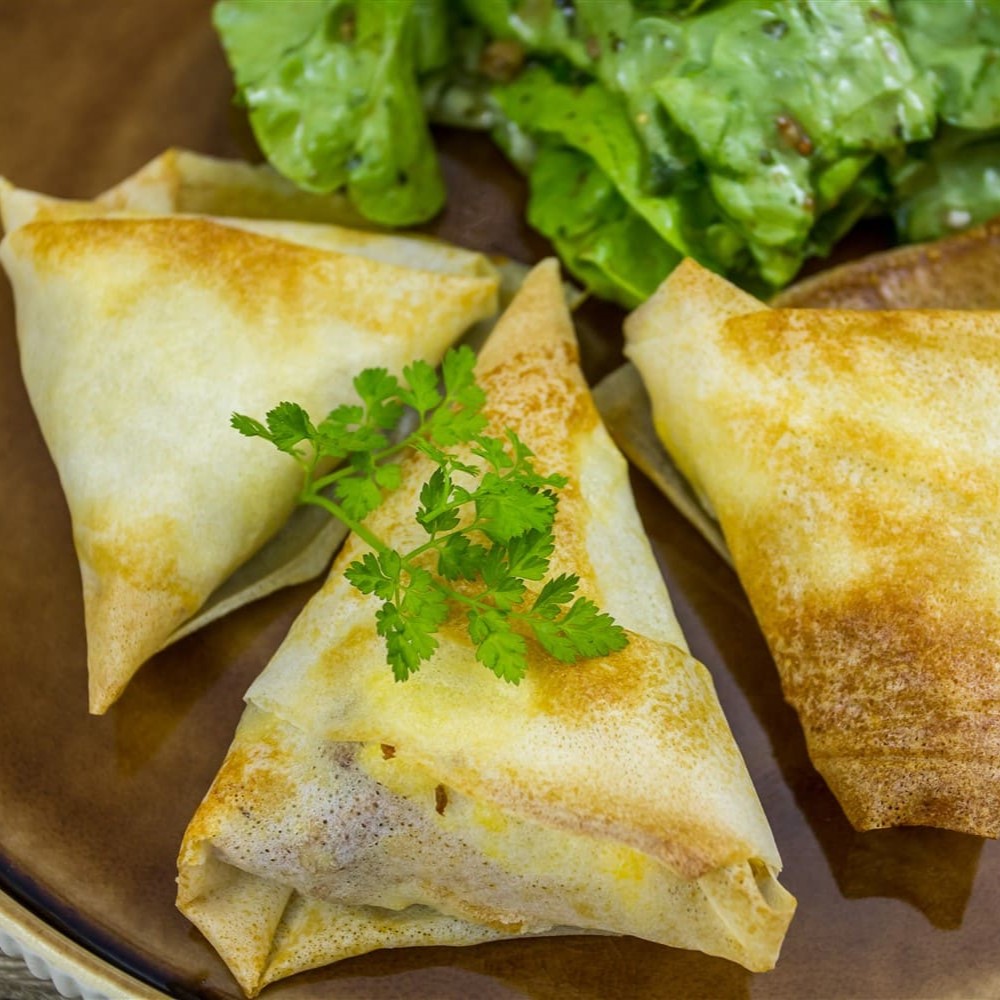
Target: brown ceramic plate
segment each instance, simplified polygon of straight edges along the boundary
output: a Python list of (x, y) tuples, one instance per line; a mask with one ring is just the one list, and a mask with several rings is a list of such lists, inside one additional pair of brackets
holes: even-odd
[[(241, 697), (312, 590), (307, 585), (262, 601), (174, 646), (145, 668), (113, 711), (98, 719), (86, 713), (85, 647), (78, 571), (63, 496), (20, 381), (9, 287), (0, 282), (0, 889), (35, 915), (21, 924), (37, 943), (39, 917), (46, 942), (69, 961), (82, 949), (172, 998), (237, 998), (236, 986), (212, 950), (174, 909), (175, 855), (186, 823), (220, 763), (241, 711)], [(264, 995), (285, 998), (513, 997), (556, 998), (661, 997), (1000, 997), (1000, 852), (996, 844), (940, 831), (904, 830), (856, 835), (808, 762), (796, 718), (782, 701), (775, 670), (738, 583), (721, 560), (647, 483), (636, 477), (636, 496), (694, 651), (709, 666), (783, 853), (786, 883), (800, 903), (776, 971), (755, 976), (727, 962), (629, 939), (574, 938), (500, 943), (464, 949), (413, 949), (370, 954), (275, 985)], [(68, 196), (94, 195), (172, 144), (220, 155), (248, 155), (253, 151), (230, 105), (230, 79), (208, 21), (208, 0), (126, 4), (116, 0), (0, 0), (0, 171), (21, 185)], [(522, 186), (484, 143), (450, 141), (446, 164), (453, 197), (437, 231), (463, 244), (531, 259), (546, 250), (521, 224)], [(597, 309), (590, 317), (616, 344), (618, 314)], [(105, 993), (123, 996), (122, 979), (107, 975)], [(606, 365), (590, 348), (592, 374)]]

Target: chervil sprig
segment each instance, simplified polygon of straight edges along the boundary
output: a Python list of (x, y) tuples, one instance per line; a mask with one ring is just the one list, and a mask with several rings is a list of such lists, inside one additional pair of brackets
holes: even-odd
[[(485, 434), (484, 393), (474, 380), (475, 354), (465, 346), (445, 354), (440, 384), (433, 367), (419, 360), (404, 370), (402, 383), (384, 369), (366, 369), (353, 381), (361, 403), (337, 407), (316, 425), (300, 405), (282, 401), (262, 422), (236, 413), (231, 424), (244, 435), (263, 437), (298, 461), (305, 475), (299, 501), (322, 507), (359, 535), (372, 549), (346, 568), (346, 577), (355, 588), (382, 601), (376, 616), (376, 630), (386, 643), (387, 659), (397, 680), (405, 680), (436, 652), (441, 625), (460, 609), (479, 660), (500, 678), (517, 684), (524, 675), (531, 640), (563, 663), (609, 653), (626, 645), (625, 631), (588, 599), (576, 597), (580, 578), (569, 573), (548, 579), (533, 597), (525, 581), (544, 581), (554, 548), (553, 527), (564, 477), (537, 473), (531, 451), (510, 428), (501, 439)], [(408, 552), (399, 552), (363, 522), (402, 481), (396, 459), (411, 448), (426, 454), (437, 466), (421, 489), (415, 519), (428, 537)], [(409, 432), (395, 434), (408, 411), (415, 419)]]

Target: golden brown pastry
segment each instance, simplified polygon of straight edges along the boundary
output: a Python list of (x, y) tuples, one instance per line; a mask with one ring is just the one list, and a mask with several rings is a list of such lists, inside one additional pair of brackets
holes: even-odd
[[(382, 947), (474, 943), (522, 934), (617, 933), (722, 955), (758, 971), (773, 966), (795, 903), (776, 880), (780, 863), (767, 822), (704, 667), (690, 656), (630, 494), (626, 464), (603, 428), (577, 364), (575, 341), (554, 261), (534, 270), (480, 354), (476, 375), (486, 392), (491, 434), (512, 427), (534, 452), (540, 473), (562, 472), (570, 481), (560, 496), (551, 573), (576, 572), (582, 591), (629, 629), (630, 644), (621, 652), (571, 665), (536, 653), (520, 685), (505, 684), (478, 663), (464, 629), (445, 626), (437, 654), (405, 683), (394, 682), (374, 621), (378, 601), (351, 588), (342, 571), (366, 549), (358, 537), (349, 538), (322, 590), (307, 605), (274, 658), (248, 692), (248, 707), (221, 771), (187, 830), (179, 861), (179, 906), (213, 943), (249, 995), (282, 976)], [(365, 523), (404, 550), (424, 536), (412, 517), (431, 465), (421, 456), (407, 461), (403, 485)]]
[(978, 226), (932, 242), (900, 246), (862, 257), (799, 280), (775, 296), (770, 305), (782, 308), (912, 309), (1000, 309), (1000, 283), (996, 281), (997, 263), (1000, 258), (1000, 220), (999, 216)]
[(688, 261), (626, 323), (627, 353), (644, 377), (658, 434), (702, 505), (718, 521), (731, 557), (778, 665), (785, 695), (799, 713), (812, 759), (858, 829), (910, 824), (931, 825), (991, 836), (1000, 833), (1000, 519), (1000, 315), (986, 312), (772, 310)]
[(346, 246), (335, 227), (280, 222), (224, 220), (192, 215), (108, 214), (100, 204), (60, 202), (5, 186), (0, 199), (8, 233), (0, 247), (0, 258), (13, 284), (22, 369), (27, 389), (67, 497), (83, 581), (92, 712), (105, 712), (144, 660), (191, 628), (267, 591), (321, 572), (335, 542), (327, 527), (289, 548), (267, 550), (263, 564), (237, 577), (217, 602), (211, 596), (274, 537), (290, 516), (300, 482), (294, 467), (241, 438), (228, 424), (232, 411), (256, 411), (290, 396), (322, 414), (353, 395), (352, 379), (360, 369), (378, 365), (397, 371), (417, 357), (434, 362), (465, 329), (495, 311), (498, 279), (483, 257), (426, 243), (428, 267), (419, 267), (418, 241), (363, 233)]

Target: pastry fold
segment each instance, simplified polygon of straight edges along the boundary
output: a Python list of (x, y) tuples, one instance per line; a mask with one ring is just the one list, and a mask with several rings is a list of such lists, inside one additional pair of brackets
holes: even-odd
[[(150, 175), (97, 202), (66, 202), (3, 186), (0, 205), (7, 231), (0, 254), (14, 290), (20, 358), (25, 385), (66, 494), (82, 576), (88, 646), (91, 712), (105, 712), (145, 660), (193, 627), (275, 588), (321, 573), (337, 541), (335, 531), (310, 518), (303, 538), (288, 546), (267, 548), (257, 566), (246, 568), (289, 519), (300, 483), (296, 468), (241, 437), (228, 425), (232, 412), (259, 412), (287, 397), (322, 415), (353, 396), (352, 379), (363, 367), (381, 366), (396, 372), (417, 357), (434, 363), (464, 331), (496, 309), (498, 278), (484, 257), (423, 241), (296, 222), (171, 214), (186, 187), (162, 164)], [(234, 209), (225, 178), (242, 177), (247, 167), (193, 157), (186, 164), (210, 165), (211, 182), (197, 188), (207, 203)]]
[[(504, 684), (480, 664), (459, 621), (444, 624), (437, 653), (404, 683), (395, 682), (375, 627), (376, 600), (351, 588), (343, 569), (367, 549), (357, 536), (349, 537), (324, 587), (309, 602), (270, 664), (248, 692), (248, 707), (222, 768), (187, 830), (179, 860), (178, 906), (213, 943), (250, 996), (279, 977), (381, 947), (472, 943), (524, 934), (577, 933), (628, 934), (726, 957), (759, 971), (774, 965), (795, 902), (776, 880), (780, 862), (769, 827), (706, 670), (689, 653), (632, 499), (626, 464), (602, 426), (578, 366), (575, 340), (554, 261), (536, 267), (488, 340), (476, 364), (493, 435), (509, 427), (532, 449), (539, 472), (564, 474), (550, 573), (579, 573), (581, 590), (629, 631), (629, 645), (619, 653), (567, 665), (536, 651), (520, 685)], [(404, 552), (426, 537), (413, 519), (430, 460), (416, 455), (404, 465), (404, 484), (365, 523)]]
[(651, 398), (656, 432), (706, 510), (718, 522), (732, 561), (778, 665), (785, 696), (799, 714), (812, 760), (857, 829), (926, 824), (993, 837), (1000, 833), (1000, 591), (1000, 314), (986, 312), (773, 310), (689, 261), (626, 321), (627, 354), (639, 369)]

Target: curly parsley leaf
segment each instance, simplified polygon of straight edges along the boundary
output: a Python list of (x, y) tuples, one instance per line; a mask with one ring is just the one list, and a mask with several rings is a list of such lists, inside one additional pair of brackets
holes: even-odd
[[(433, 367), (420, 360), (404, 369), (402, 382), (382, 368), (367, 369), (353, 381), (361, 403), (338, 406), (315, 426), (302, 406), (284, 401), (267, 414), (264, 423), (239, 413), (232, 416), (232, 426), (247, 437), (263, 437), (298, 461), (305, 475), (300, 500), (326, 509), (360, 536), (371, 549), (347, 567), (345, 577), (360, 592), (380, 600), (375, 629), (385, 642), (387, 660), (397, 680), (406, 680), (438, 650), (438, 631), (448, 618), (465, 619), (477, 659), (504, 681), (517, 684), (526, 673), (531, 642), (564, 663), (607, 654), (627, 645), (626, 632), (590, 600), (575, 597), (580, 579), (567, 573), (545, 580), (554, 547), (553, 527), (564, 476), (540, 474), (532, 465), (533, 453), (510, 428), (501, 438), (486, 435), (485, 394), (474, 378), (474, 353), (466, 347), (446, 353), (440, 384)], [(421, 488), (415, 517), (428, 538), (410, 552), (399, 552), (369, 529), (364, 521), (403, 480), (397, 459), (409, 449), (425, 453), (437, 466)], [(405, 436), (398, 429), (407, 409), (415, 411), (417, 424)], [(533, 598), (526, 582), (544, 581)]]
[(595, 603), (585, 598), (578, 598), (568, 611), (560, 617), (535, 619), (531, 621), (531, 628), (537, 640), (550, 655), (563, 662), (573, 662), (582, 659), (606, 655), (624, 646), (624, 632), (609, 615), (600, 611)]
[(554, 550), (554, 540), (551, 533), (543, 530), (529, 530), (512, 539), (507, 548), (507, 555), (510, 572), (521, 578), (535, 581), (543, 579), (548, 570), (550, 558)]
[(296, 445), (315, 436), (316, 432), (305, 410), (297, 404), (289, 402), (282, 402), (268, 413), (265, 417), (270, 438), (277, 448), (286, 452), (293, 453)]
[(468, 613), (469, 634), (475, 646), (476, 658), (499, 677), (511, 683), (517, 684), (527, 671), (527, 645), (523, 636), (515, 631), (509, 618), (505, 618), (499, 609), (488, 609), (481, 612), (473, 610)]

